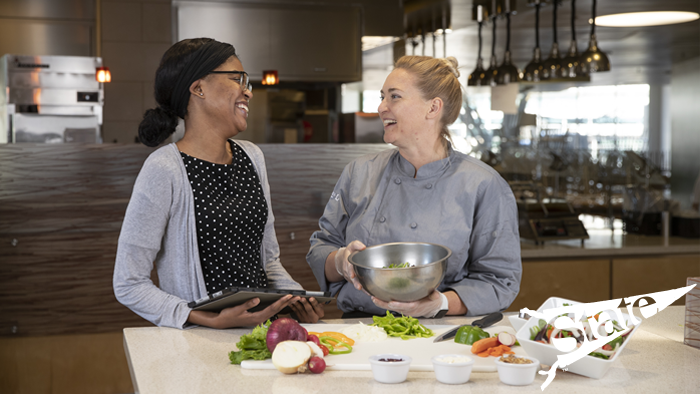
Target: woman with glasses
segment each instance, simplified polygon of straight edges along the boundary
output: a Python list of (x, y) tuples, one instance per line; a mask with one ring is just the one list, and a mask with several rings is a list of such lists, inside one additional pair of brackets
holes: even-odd
[[(441, 317), (445, 315), (480, 315), (506, 309), (518, 294), (522, 271), (516, 202), (508, 184), (489, 165), (452, 149), (447, 127), (456, 120), (462, 107), (462, 94), (456, 58), (438, 59), (421, 56), (406, 56), (399, 59), (383, 85), (378, 112), (384, 124), (384, 141), (398, 147), (359, 158), (346, 166), (319, 221), (320, 229), (313, 234), (307, 259), (322, 289), (338, 295), (337, 304), (347, 317), (386, 314), (386, 310), (415, 317)], [(431, 295), (414, 302), (399, 302), (377, 299), (364, 292), (348, 259), (351, 253), (369, 246), (393, 242), (426, 242), (444, 245), (452, 251), (443, 281)]]
[[(188, 307), (188, 303), (230, 287), (296, 289), (302, 288), (285, 270), (280, 261), (264, 158), (259, 148), (250, 142), (231, 139), (247, 129), (249, 102), (254, 95), (248, 77), (232, 45), (205, 38), (182, 40), (167, 50), (156, 73), (155, 90), (156, 108), (147, 111), (139, 127), (139, 138), (146, 146), (160, 146), (175, 130), (179, 118), (184, 120), (185, 131), (183, 139), (158, 148), (147, 158), (136, 180), (119, 237), (113, 284), (117, 299), (137, 314), (157, 325), (180, 328), (193, 324), (219, 328), (256, 325), (264, 322), (288, 306), (302, 322), (315, 322), (324, 315), (323, 306), (314, 299), (286, 296), (261, 311), (249, 312), (260, 300), (254, 299), (244, 304), (217, 312), (195, 311)], [(155, 265), (159, 286), (152, 283), (151, 274)]]

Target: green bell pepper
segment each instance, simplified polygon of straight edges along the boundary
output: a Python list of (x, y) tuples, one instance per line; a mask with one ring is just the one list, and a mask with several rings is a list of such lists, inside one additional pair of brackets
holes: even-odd
[[(322, 344), (328, 348), (330, 354), (347, 354), (352, 352), (352, 346), (346, 343), (340, 341), (336, 338), (328, 336), (322, 336), (318, 338)], [(346, 350), (338, 350), (337, 346), (338, 347), (344, 347)]]
[(482, 329), (478, 327), (474, 326), (462, 326), (456, 333), (454, 341), (457, 343), (468, 345), (471, 345), (478, 340), (490, 337), (490, 334), (486, 332)]

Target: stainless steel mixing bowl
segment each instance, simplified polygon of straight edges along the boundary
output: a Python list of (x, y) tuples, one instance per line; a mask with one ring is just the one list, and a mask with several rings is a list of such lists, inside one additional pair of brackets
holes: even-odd
[[(407, 302), (419, 300), (425, 297), (438, 287), (444, 277), (447, 265), (447, 260), (452, 253), (450, 249), (437, 244), (412, 242), (400, 242), (376, 245), (353, 253), (349, 256), (348, 260), (353, 266), (361, 284), (368, 293), (384, 301), (400, 301)], [(386, 268), (393, 264), (403, 264), (407, 262), (412, 266), (407, 268)]]

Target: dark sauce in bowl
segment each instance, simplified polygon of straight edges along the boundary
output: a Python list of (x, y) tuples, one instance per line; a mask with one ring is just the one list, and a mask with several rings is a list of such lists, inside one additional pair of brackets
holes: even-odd
[(377, 361), (384, 362), (400, 362), (405, 361), (402, 359), (386, 358), (382, 358)]

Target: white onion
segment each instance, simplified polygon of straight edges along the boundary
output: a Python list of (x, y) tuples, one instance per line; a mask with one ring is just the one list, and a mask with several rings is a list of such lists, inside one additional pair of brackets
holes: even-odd
[(272, 355), (272, 363), (278, 370), (286, 374), (293, 374), (299, 372), (304, 372), (306, 369), (306, 364), (312, 355), (312, 349), (306, 342), (296, 341), (284, 341), (279, 343), (278, 343)]
[(360, 322), (359, 324), (353, 325), (343, 330), (342, 333), (348, 337), (356, 341), (363, 342), (377, 342), (381, 341), (386, 340), (388, 336), (383, 328), (376, 326), (369, 326), (364, 324)]

